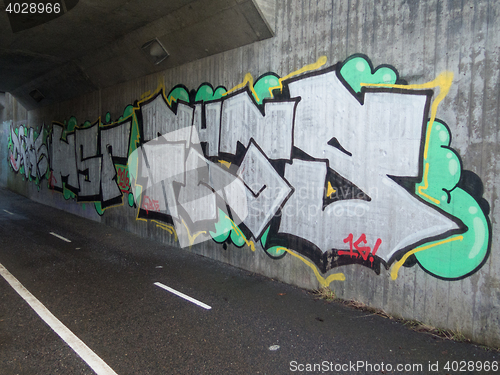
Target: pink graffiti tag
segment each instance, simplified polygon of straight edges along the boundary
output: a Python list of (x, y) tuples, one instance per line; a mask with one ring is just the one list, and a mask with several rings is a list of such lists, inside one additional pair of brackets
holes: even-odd
[(51, 171), (50, 174), (49, 181), (49, 185), (51, 189), (54, 189), (55, 184), (57, 183), (57, 179), (55, 177), (53, 173), (53, 171)]
[(142, 205), (142, 209), (146, 210), (146, 214), (150, 213), (148, 212), (150, 211), (154, 211), (159, 212), (160, 210), (159, 205), (159, 201), (157, 200), (150, 199), (149, 196), (144, 196), (144, 201)]
[(14, 154), (10, 154), (10, 161), (14, 170), (17, 170), (16, 161), (13, 155)]

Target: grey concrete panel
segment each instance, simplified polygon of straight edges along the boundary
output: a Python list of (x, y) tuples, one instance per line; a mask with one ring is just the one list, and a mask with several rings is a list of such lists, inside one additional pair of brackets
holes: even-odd
[[(262, 13), (252, 1), (241, 2), (221, 0), (190, 0), (171, 2), (161, 2), (148, 0), (139, 2), (95, 2), (80, 1), (78, 6), (50, 21), (15, 34), (7, 22), (0, 24), (0, 32), (3, 37), (0, 43), (0, 60), (5, 69), (0, 72), (0, 90), (11, 92), (29, 109), (45, 106), (135, 78), (271, 37), (272, 32), (266, 18), (271, 9), (266, 6), (266, 14)], [(160, 65), (150, 63), (140, 46), (155, 38), (160, 38), (170, 53), (170, 57)], [(34, 88), (40, 90), (47, 97), (39, 103), (30, 98), (29, 93)]]

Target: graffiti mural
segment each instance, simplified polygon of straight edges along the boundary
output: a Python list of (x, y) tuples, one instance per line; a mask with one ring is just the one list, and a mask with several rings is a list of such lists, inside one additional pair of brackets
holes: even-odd
[(195, 91), (178, 84), (167, 94), (163, 88), (128, 107), (117, 121), (112, 122), (108, 113), (104, 122), (78, 124), (74, 117), (65, 123), (53, 123), (49, 138), (22, 127), (12, 131), (9, 142), (11, 168), (39, 180), (47, 175), (48, 187), (80, 202), (94, 202), (97, 212), (102, 215), (108, 208), (126, 202), (137, 211), (137, 219), (151, 221), (172, 234), (183, 248), (208, 240), (264, 252), (276, 260), (288, 255), (296, 257), (311, 267), (322, 285), (344, 278), (343, 274), (329, 272), (341, 266), (359, 263), (379, 274), (382, 268), (389, 269), (393, 279), (397, 278), (399, 268), (417, 265), (438, 278), (453, 280), (469, 276), (486, 262), (490, 249), (489, 204), (484, 200), (481, 180), (472, 172), (463, 170), (459, 155), (452, 149), (450, 128), (436, 117), (439, 105), (452, 84), (453, 74), (445, 72), (429, 83), (413, 85), (402, 80), (394, 68), (386, 65), (374, 68), (366, 55), (354, 55), (341, 63), (325, 68), (326, 57), (284, 77), (269, 72), (254, 81), (248, 73), (242, 83), (229, 90), (204, 83)]
[(48, 173), (49, 163), (49, 158), (46, 141), (47, 133), (44, 125), (38, 134), (34, 128), (29, 128), (23, 125), (16, 128), (11, 128), (8, 141), (9, 158), (8, 162), (13, 171), (22, 174), (25, 178), (35, 182), (38, 186), (41, 180)]

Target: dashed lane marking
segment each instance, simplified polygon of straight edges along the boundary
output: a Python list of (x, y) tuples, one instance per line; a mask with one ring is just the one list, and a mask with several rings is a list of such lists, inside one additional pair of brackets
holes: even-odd
[(159, 282), (157, 282), (153, 284), (168, 291), (176, 295), (193, 303), (205, 309), (210, 310), (211, 306), (208, 305), (182, 293)]
[(64, 241), (68, 242), (72, 242), (72, 241), (64, 237), (53, 232), (50, 232), (50, 234)]

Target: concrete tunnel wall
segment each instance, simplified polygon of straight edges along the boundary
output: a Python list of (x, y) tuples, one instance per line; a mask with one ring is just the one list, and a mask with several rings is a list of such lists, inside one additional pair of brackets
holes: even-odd
[(457, 331), (480, 343), (500, 346), (500, 262), (498, 240), (497, 186), (499, 182), (498, 146), (500, 3), (493, 1), (365, 1), (353, 2), (327, 1), (309, 2), (288, 0), (276, 2), (275, 37), (48, 107), (26, 113), (8, 93), (2, 113), (1, 184), (33, 200), (190, 251), (305, 288), (331, 287), (338, 297), (360, 301), (394, 315)]

